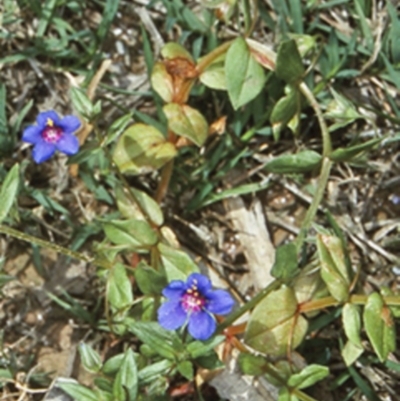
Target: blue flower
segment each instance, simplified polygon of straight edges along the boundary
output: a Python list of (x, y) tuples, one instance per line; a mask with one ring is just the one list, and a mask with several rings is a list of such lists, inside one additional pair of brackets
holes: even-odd
[(179, 280), (173, 281), (163, 290), (162, 294), (169, 300), (160, 306), (158, 310), (158, 322), (164, 328), (170, 330), (174, 330), (187, 323), (188, 325), (188, 330), (192, 337), (198, 340), (206, 340), (212, 336), (216, 329), (216, 321), (213, 314), (224, 315), (228, 314), (232, 309), (234, 301), (229, 293), (224, 290), (212, 290), (211, 281), (205, 276), (198, 273), (192, 273), (185, 282)]
[(77, 117), (70, 115), (61, 119), (55, 111), (52, 110), (43, 112), (38, 115), (36, 120), (37, 124), (29, 126), (23, 132), (22, 140), (34, 145), (32, 154), (36, 163), (41, 163), (47, 160), (54, 154), (56, 150), (60, 151), (70, 156), (76, 154), (79, 149), (79, 141), (73, 134), (81, 125), (80, 121)]

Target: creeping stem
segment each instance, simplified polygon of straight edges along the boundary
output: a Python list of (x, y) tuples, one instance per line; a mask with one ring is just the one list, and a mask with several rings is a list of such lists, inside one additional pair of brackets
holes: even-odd
[(216, 48), (208, 54), (203, 57), (199, 60), (199, 62), (196, 67), (199, 73), (200, 74), (221, 55), (228, 50), (228, 49), (233, 42), (233, 40), (231, 40), (224, 43)]
[(273, 291), (279, 288), (282, 284), (280, 280), (275, 280), (259, 293), (249, 301), (236, 310), (227, 317), (218, 327), (218, 332), (221, 333), (224, 329), (228, 327), (240, 317), (250, 310), (254, 308), (261, 300)]
[(59, 253), (75, 259), (77, 259), (89, 263), (91, 263), (97, 266), (109, 269), (112, 265), (109, 261), (102, 259), (97, 259), (69, 249), (42, 239), (38, 238), (14, 229), (0, 224), (0, 233), (6, 234), (18, 239), (49, 249), (51, 249)]
[[(334, 307), (340, 305), (344, 303), (338, 301), (331, 296), (326, 297), (314, 300), (301, 304), (299, 309), (301, 313), (305, 313), (314, 311), (318, 311), (330, 307)], [(357, 305), (364, 305), (367, 303), (368, 297), (367, 295), (359, 294), (354, 294), (349, 297), (348, 302), (349, 303)], [(389, 295), (391, 296), (381, 296), (386, 306), (400, 306), (400, 296)]]
[(322, 165), (320, 175), (314, 196), (310, 206), (302, 223), (299, 234), (295, 241), (296, 247), (298, 251), (300, 250), (306, 237), (307, 233), (316, 214), (319, 206), (323, 198), (324, 192), (328, 182), (331, 168), (333, 163), (329, 158), (332, 151), (331, 139), (328, 128), (319, 105), (312, 92), (304, 82), (299, 84), (299, 89), (309, 102), (315, 113), (318, 119), (321, 131), (323, 149), (322, 156)]
[(304, 81), (299, 84), (299, 88), (301, 92), (306, 98), (310, 104), (314, 111), (318, 119), (321, 131), (323, 146), (323, 157), (328, 157), (332, 150), (331, 140), (328, 128), (327, 126), (320, 107), (312, 92)]
[(323, 198), (326, 186), (328, 182), (331, 168), (333, 163), (328, 157), (324, 157), (322, 162), (322, 166), (319, 178), (314, 196), (305, 216), (300, 228), (300, 231), (295, 241), (295, 244), (298, 252), (300, 250), (306, 237), (307, 233), (316, 214), (319, 206)]

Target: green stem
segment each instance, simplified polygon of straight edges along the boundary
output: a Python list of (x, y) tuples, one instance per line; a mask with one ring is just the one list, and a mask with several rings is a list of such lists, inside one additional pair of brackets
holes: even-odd
[[(326, 297), (306, 302), (300, 305), (300, 312), (305, 313), (314, 311), (318, 311), (330, 307), (338, 306), (343, 303), (338, 301), (331, 296)], [(349, 297), (348, 302), (355, 305), (365, 305), (368, 300), (368, 296), (363, 294), (354, 294)], [(385, 305), (392, 306), (400, 306), (400, 296), (382, 296)]]
[(324, 157), (322, 163), (322, 167), (315, 194), (304, 219), (301, 226), (300, 231), (295, 241), (297, 251), (301, 251), (300, 250), (306, 237), (307, 233), (316, 214), (319, 206), (323, 198), (324, 193), (328, 182), (331, 168), (333, 163), (328, 157)]
[(387, 305), (392, 306), (400, 306), (400, 296), (383, 296), (384, 303)]
[(299, 400), (304, 401), (317, 401), (317, 400), (311, 397), (305, 393), (298, 389), (292, 389), (291, 392), (292, 395), (296, 396)]
[(81, 253), (73, 251), (69, 249), (42, 239), (38, 238), (14, 229), (0, 224), (0, 233), (2, 233), (27, 242), (49, 249), (53, 250), (59, 253), (75, 259), (81, 260), (88, 263), (91, 263), (100, 267), (109, 269), (113, 266), (110, 262), (103, 259), (97, 259), (93, 257), (87, 256)]
[(161, 174), (161, 178), (158, 185), (156, 192), (155, 199), (158, 204), (160, 204), (167, 192), (171, 177), (172, 177), (173, 170), (174, 164), (174, 159), (171, 159), (163, 168)]
[(250, 33), (251, 25), (252, 27), (251, 18), (251, 12), (250, 1), (248, 0), (242, 0), (243, 7), (243, 11), (245, 27), (245, 34), (246, 36)]
[(305, 82), (299, 84), (299, 89), (309, 102), (311, 106), (314, 110), (318, 119), (321, 131), (323, 146), (323, 157), (327, 157), (331, 154), (332, 148), (330, 134), (321, 110), (317, 101), (312, 92), (308, 87)]
[(279, 288), (281, 284), (281, 280), (275, 280), (259, 293), (248, 302), (243, 305), (238, 309), (234, 312), (229, 315), (218, 327), (218, 332), (221, 333), (226, 328), (230, 326), (239, 318), (247, 312), (252, 309), (265, 297), (270, 293), (275, 290)]
[(209, 53), (200, 59), (197, 65), (197, 69), (199, 73), (199, 75), (211, 64), (220, 56), (225, 52), (227, 51), (230, 46), (233, 42), (233, 40), (231, 40), (226, 42), (219, 46)]
[(323, 158), (321, 171), (316, 191), (311, 204), (302, 223), (299, 234), (295, 241), (296, 247), (299, 252), (306, 237), (307, 233), (316, 214), (319, 206), (323, 198), (324, 192), (329, 179), (330, 170), (332, 166), (332, 163), (329, 157), (332, 150), (331, 140), (328, 128), (319, 105), (312, 92), (308, 87), (304, 81), (299, 85), (299, 89), (309, 102), (317, 116), (320, 125), (323, 147), (323, 152), (322, 154)]

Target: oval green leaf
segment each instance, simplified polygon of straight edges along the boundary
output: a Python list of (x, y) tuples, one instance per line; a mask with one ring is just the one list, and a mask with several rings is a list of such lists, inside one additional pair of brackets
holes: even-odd
[(179, 58), (183, 58), (193, 62), (193, 58), (189, 52), (182, 46), (179, 44), (175, 42), (169, 42), (162, 47), (161, 54), (162, 56), (167, 59)]
[(107, 282), (107, 289), (106, 287), (108, 301), (112, 307), (116, 310), (120, 310), (125, 309), (131, 305), (133, 301), (133, 296), (131, 283), (128, 277), (125, 267), (120, 263), (116, 263), (114, 267), (110, 270)]
[(311, 386), (317, 382), (323, 379), (329, 375), (329, 369), (324, 366), (314, 364), (306, 367), (300, 372), (295, 374), (290, 377), (287, 383), (289, 387), (300, 389), (306, 388)]
[(318, 153), (314, 151), (309, 150), (305, 150), (298, 153), (297, 154), (283, 155), (277, 157), (272, 160), (265, 165), (266, 170), (273, 173), (288, 174), (298, 174), (308, 172), (313, 170), (319, 166), (323, 157)]
[(341, 351), (341, 354), (345, 362), (346, 366), (350, 366), (360, 357), (364, 350), (363, 347), (361, 347), (357, 345), (350, 341), (347, 341), (345, 345)]
[(225, 61), (225, 69), (226, 83), (228, 94), (234, 109), (237, 109), (253, 99), (259, 94), (263, 87), (266, 80), (264, 69), (261, 66), (254, 58), (251, 53), (245, 40), (239, 37), (231, 45), (227, 53)]
[(208, 126), (207, 122), (203, 116), (198, 110), (194, 109), (187, 105), (183, 105), (175, 103), (169, 103), (162, 108), (168, 120), (168, 126), (171, 131), (190, 140), (199, 146), (203, 145), (208, 136)]
[(305, 71), (295, 40), (290, 40), (282, 43), (279, 48), (277, 56), (276, 65), (276, 73), (278, 77), (290, 84), (294, 84), (295, 85), (299, 83), (304, 75)]
[(131, 126), (121, 136), (115, 148), (113, 155), (113, 159), (116, 164), (122, 173), (132, 174), (134, 175), (148, 172), (160, 168), (176, 155), (176, 149), (174, 145), (166, 141), (162, 133), (152, 126), (138, 123)]
[(90, 372), (95, 373), (99, 372), (102, 366), (101, 358), (99, 354), (89, 345), (83, 342), (79, 344), (79, 352), (81, 361), (85, 369), (89, 371)]
[(128, 220), (115, 220), (103, 223), (103, 229), (108, 239), (116, 245), (121, 245), (138, 250), (150, 247), (158, 242), (158, 236), (154, 229), (146, 221), (131, 219)]
[(188, 254), (165, 244), (159, 243), (158, 245), (158, 249), (160, 253), (162, 264), (163, 265), (168, 282), (175, 280), (181, 280), (185, 281), (188, 276), (189, 275), (194, 272), (198, 272), (199, 270), (197, 266), (193, 261)]
[(360, 310), (358, 306), (350, 303), (346, 303), (342, 310), (342, 319), (345, 333), (350, 342), (362, 348), (361, 340), (360, 336), (361, 326), (361, 321)]
[(172, 101), (174, 93), (174, 89), (173, 80), (171, 76), (168, 72), (165, 65), (161, 62), (157, 62), (154, 66), (150, 78), (152, 87), (160, 96), (167, 103)]
[(113, 393), (115, 401), (135, 401), (137, 396), (138, 386), (138, 376), (135, 358), (132, 350), (128, 349), (125, 353), (120, 367), (114, 381), (113, 388)]
[(339, 302), (344, 302), (348, 299), (350, 284), (350, 280), (345, 261), (345, 257), (343, 251), (342, 244), (339, 238), (327, 235), (317, 235), (317, 246), (321, 267), (321, 276), (325, 283), (331, 295)]
[(266, 297), (256, 306), (251, 315), (245, 334), (245, 343), (256, 350), (272, 356), (282, 356), (286, 354), (289, 344), (293, 350), (301, 343), (307, 331), (308, 323), (306, 319), (302, 316), (297, 314), (297, 309), (298, 303), (293, 290), (285, 286), (280, 289), (273, 292)]
[(225, 62), (225, 58), (226, 54), (225, 54), (215, 62), (210, 65), (207, 69), (203, 71), (199, 77), (200, 81), (206, 86), (213, 89), (222, 90), (226, 90), (225, 66), (224, 67)]
[(390, 352), (393, 352), (396, 348), (396, 337), (395, 324), (390, 309), (385, 305), (380, 293), (375, 292), (370, 294), (365, 305), (363, 319), (366, 332), (373, 348), (381, 362), (386, 360)]

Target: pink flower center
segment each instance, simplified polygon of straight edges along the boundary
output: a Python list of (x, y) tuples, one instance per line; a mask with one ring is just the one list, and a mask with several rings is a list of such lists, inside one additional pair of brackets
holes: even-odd
[(46, 123), (46, 126), (42, 132), (41, 135), (45, 142), (49, 143), (53, 143), (53, 144), (58, 142), (63, 134), (63, 133), (62, 129), (54, 125), (54, 122), (49, 118)]
[(188, 289), (182, 298), (182, 306), (185, 311), (189, 313), (195, 313), (201, 311), (206, 303), (206, 299), (199, 293), (196, 286), (192, 286), (192, 288)]

